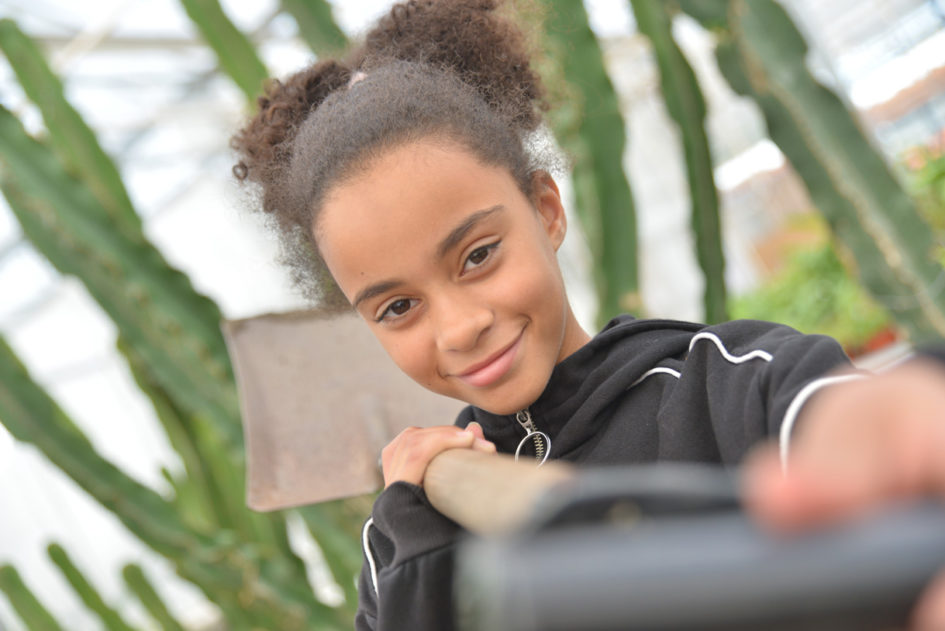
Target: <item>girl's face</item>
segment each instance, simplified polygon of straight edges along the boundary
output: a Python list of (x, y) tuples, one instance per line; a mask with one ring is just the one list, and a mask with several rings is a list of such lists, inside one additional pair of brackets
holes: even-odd
[(541, 394), (555, 365), (590, 339), (576, 322), (567, 300), (555, 253), (566, 232), (566, 220), (556, 185), (548, 174), (536, 175), (531, 200), (523, 194), (507, 169), (486, 165), (457, 145), (427, 140), (399, 146), (373, 162), (367, 171), (337, 186), (328, 195), (314, 231), (327, 266), (346, 297), (366, 321), (399, 368), (429, 390), (464, 401), (497, 414), (508, 414), (527, 407)]

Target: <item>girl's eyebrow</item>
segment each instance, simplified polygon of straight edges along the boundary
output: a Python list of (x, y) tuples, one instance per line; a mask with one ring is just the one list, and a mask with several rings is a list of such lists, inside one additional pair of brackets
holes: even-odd
[(489, 208), (477, 211), (468, 216), (461, 222), (442, 240), (437, 249), (437, 258), (441, 259), (465, 237), (468, 232), (480, 222), (484, 220), (488, 217), (504, 209), (503, 204), (498, 204)]
[[(474, 212), (461, 221), (440, 243), (437, 249), (437, 258), (441, 259), (453, 248), (480, 222), (505, 209), (501, 203), (489, 208)], [(375, 283), (358, 292), (352, 303), (353, 308), (357, 309), (358, 305), (365, 300), (384, 293), (404, 283), (400, 280), (392, 279)]]
[(353, 308), (356, 309), (361, 302), (365, 300), (381, 294), (393, 289), (402, 284), (402, 281), (396, 280), (386, 280), (370, 285), (358, 293), (352, 303)]

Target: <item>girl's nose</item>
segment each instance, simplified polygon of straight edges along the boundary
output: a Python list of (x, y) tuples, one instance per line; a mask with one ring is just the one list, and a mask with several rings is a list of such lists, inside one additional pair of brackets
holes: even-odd
[(463, 301), (451, 298), (444, 298), (436, 310), (436, 324), (437, 346), (440, 351), (467, 351), (475, 348), (482, 334), (490, 328), (494, 321), (494, 315), (491, 309), (487, 306), (474, 301)]

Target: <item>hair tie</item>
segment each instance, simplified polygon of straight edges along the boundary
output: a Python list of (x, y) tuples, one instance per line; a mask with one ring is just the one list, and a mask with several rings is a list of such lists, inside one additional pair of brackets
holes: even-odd
[(367, 73), (360, 70), (357, 70), (351, 74), (347, 87), (349, 89), (357, 83), (363, 80), (367, 77)]

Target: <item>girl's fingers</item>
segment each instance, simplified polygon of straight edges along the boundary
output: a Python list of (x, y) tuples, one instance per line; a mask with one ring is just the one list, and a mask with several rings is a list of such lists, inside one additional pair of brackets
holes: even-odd
[(477, 435), (475, 431), (464, 430), (454, 426), (438, 426), (426, 428), (407, 428), (382, 450), (382, 464), (385, 483), (385, 487), (397, 481), (404, 481), (421, 486), (428, 463), (438, 454), (449, 449), (460, 448), (472, 448), (479, 451), (494, 452), (495, 446)]
[(495, 453), (497, 450), (496, 446), (491, 442), (487, 440), (483, 439), (476, 438), (473, 444), (472, 448), (477, 451), (480, 451), (486, 453)]
[(481, 426), (478, 422), (473, 421), (468, 424), (465, 429), (473, 433), (476, 437), (476, 438), (485, 440), (484, 432)]
[(874, 491), (860, 479), (846, 480), (817, 475), (800, 467), (792, 469), (791, 475), (784, 475), (777, 448), (766, 447), (753, 454), (746, 463), (744, 469), (742, 494), (746, 505), (756, 518), (775, 530), (790, 531), (851, 516), (867, 508), (873, 503), (866, 497)]
[[(766, 448), (749, 458), (744, 470), (744, 498), (749, 510), (765, 524), (780, 530), (798, 530), (833, 520), (856, 518), (867, 512), (879, 510), (891, 500), (930, 495), (945, 498), (945, 372), (940, 365), (914, 360), (876, 378), (826, 388), (807, 404), (791, 446), (785, 476), (776, 450)], [(945, 629), (945, 573), (928, 588), (914, 614), (914, 628), (921, 630)]]
[(876, 508), (891, 500), (930, 493), (945, 494), (945, 373), (940, 366), (914, 361), (880, 376), (826, 388), (807, 404), (790, 447), (787, 477), (781, 475), (781, 464), (776, 454), (766, 450), (749, 459), (745, 469), (745, 497), (752, 509), (762, 520), (781, 528), (789, 528), (857, 515)]
[(496, 446), (485, 438), (483, 430), (480, 424), (474, 421), (468, 424), (465, 429), (470, 432), (476, 437), (472, 447), (474, 450), (481, 451), (485, 453), (496, 453)]
[(945, 574), (941, 574), (925, 591), (914, 614), (912, 628), (918, 631), (927, 631), (945, 629)]
[(382, 453), (385, 487), (396, 481), (403, 481), (420, 485), (428, 463), (440, 452), (453, 448), (471, 447), (475, 439), (474, 434), (452, 426), (438, 426), (427, 428), (409, 428), (405, 430), (386, 447)]

